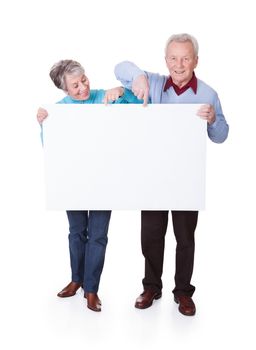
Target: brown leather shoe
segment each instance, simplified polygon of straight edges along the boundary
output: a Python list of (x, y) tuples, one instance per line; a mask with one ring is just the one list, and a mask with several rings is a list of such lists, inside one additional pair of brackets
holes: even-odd
[(195, 315), (196, 311), (196, 308), (194, 303), (191, 297), (189, 296), (184, 295), (182, 296), (174, 296), (174, 301), (179, 304), (179, 310), (182, 314), (187, 316), (191, 316)]
[(84, 296), (87, 300), (87, 307), (93, 311), (100, 312), (101, 310), (101, 302), (96, 293), (85, 293)]
[(80, 283), (74, 282), (70, 282), (67, 286), (58, 293), (57, 296), (62, 298), (66, 297), (70, 297), (75, 295), (77, 290), (83, 285)]
[(141, 309), (145, 309), (151, 306), (154, 300), (161, 298), (162, 294), (161, 292), (157, 292), (147, 289), (137, 298), (135, 303), (135, 307)]

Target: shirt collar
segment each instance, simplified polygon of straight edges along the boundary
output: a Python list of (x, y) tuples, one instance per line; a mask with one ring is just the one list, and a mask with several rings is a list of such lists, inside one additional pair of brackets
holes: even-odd
[(194, 92), (196, 95), (197, 91), (197, 79), (195, 74), (194, 71), (191, 80), (185, 85), (181, 88), (180, 88), (175, 84), (174, 84), (172, 79), (170, 75), (166, 82), (164, 88), (164, 92), (168, 90), (171, 87), (173, 87), (177, 95), (179, 95), (183, 93), (188, 89), (191, 88)]

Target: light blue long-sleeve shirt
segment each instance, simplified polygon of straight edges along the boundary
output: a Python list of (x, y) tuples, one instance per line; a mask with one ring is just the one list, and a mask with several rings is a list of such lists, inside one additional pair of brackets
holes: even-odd
[(168, 77), (166, 76), (148, 72), (142, 70), (133, 63), (128, 61), (124, 61), (115, 66), (115, 73), (116, 77), (126, 88), (131, 89), (132, 83), (138, 76), (143, 74), (148, 78), (150, 87), (149, 94), (149, 103), (180, 103), (184, 104), (188, 103), (195, 104), (209, 104), (213, 106), (215, 110), (216, 120), (211, 125), (207, 124), (207, 130), (209, 138), (216, 143), (221, 143), (225, 141), (228, 135), (229, 127), (223, 114), (220, 101), (216, 92), (209, 86), (201, 80), (197, 79), (197, 91), (195, 95), (194, 91), (190, 88), (178, 96), (172, 86), (164, 92), (164, 87)]

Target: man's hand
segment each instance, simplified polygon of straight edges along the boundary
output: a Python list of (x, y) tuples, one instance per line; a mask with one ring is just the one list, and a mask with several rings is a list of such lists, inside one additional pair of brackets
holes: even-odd
[(122, 87), (115, 87), (117, 88), (110, 89), (105, 92), (105, 94), (104, 98), (102, 102), (106, 105), (110, 102), (110, 103), (116, 100), (124, 94), (124, 88)]
[(147, 106), (149, 95), (149, 83), (147, 77), (143, 75), (140, 75), (133, 81), (132, 86), (132, 91), (137, 98), (139, 99), (143, 99), (144, 103), (143, 102), (143, 106)]
[(215, 122), (216, 118), (215, 111), (213, 106), (209, 104), (206, 104), (201, 106), (197, 113), (197, 115), (208, 122), (208, 124), (211, 124)]
[(37, 121), (41, 124), (43, 123), (44, 119), (48, 116), (48, 112), (44, 109), (43, 108), (39, 108), (37, 114)]

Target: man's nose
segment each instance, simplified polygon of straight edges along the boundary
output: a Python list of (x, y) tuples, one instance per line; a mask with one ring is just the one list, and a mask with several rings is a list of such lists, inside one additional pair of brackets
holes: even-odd
[(177, 59), (176, 64), (178, 67), (184, 66), (183, 65), (183, 60), (181, 59)]

